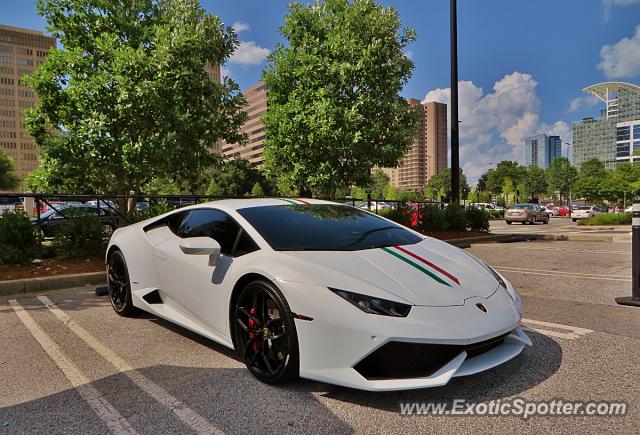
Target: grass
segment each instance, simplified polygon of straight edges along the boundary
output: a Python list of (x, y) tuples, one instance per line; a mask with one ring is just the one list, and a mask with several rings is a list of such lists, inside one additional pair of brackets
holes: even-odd
[(608, 213), (604, 214), (597, 215), (589, 219), (579, 221), (577, 225), (585, 225), (589, 226), (596, 225), (627, 225), (631, 224), (632, 217), (630, 213)]

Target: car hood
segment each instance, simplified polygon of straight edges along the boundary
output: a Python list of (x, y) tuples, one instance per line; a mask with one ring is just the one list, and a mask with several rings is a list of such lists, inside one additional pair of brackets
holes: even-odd
[(316, 266), (316, 271), (323, 275), (326, 286), (334, 286), (349, 291), (358, 291), (341, 283), (340, 276), (347, 276), (377, 287), (396, 297), (415, 305), (426, 306), (445, 306), (464, 305), (466, 299), (474, 297), (488, 297), (495, 292), (499, 285), (493, 274), (472, 257), (460, 249), (435, 239), (428, 238), (416, 244), (354, 251), (289, 251), (288, 255), (311, 264), (305, 265), (311, 267)]

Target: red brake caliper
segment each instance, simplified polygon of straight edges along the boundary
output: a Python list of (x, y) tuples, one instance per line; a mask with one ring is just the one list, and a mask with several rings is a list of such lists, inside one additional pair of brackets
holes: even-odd
[[(255, 329), (255, 324), (254, 320), (250, 317), (248, 320), (249, 336), (250, 341), (254, 338), (254, 334), (253, 330)], [(258, 343), (257, 341), (252, 344), (252, 348), (254, 352), (258, 352)], [(250, 311), (251, 316), (254, 316), (255, 314), (255, 307), (252, 307)]]

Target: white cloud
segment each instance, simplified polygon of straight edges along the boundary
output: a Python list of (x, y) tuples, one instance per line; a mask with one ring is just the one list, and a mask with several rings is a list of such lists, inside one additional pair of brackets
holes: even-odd
[(640, 0), (602, 0), (604, 11), (604, 16), (605, 20), (608, 20), (610, 13), (611, 8), (617, 6), (621, 7), (630, 6), (636, 4), (640, 4)]
[(568, 112), (571, 113), (575, 112), (583, 108), (589, 108), (597, 105), (600, 101), (598, 98), (592, 95), (587, 95), (575, 98), (570, 102)]
[(232, 27), (236, 34), (241, 32), (250, 28), (249, 24), (243, 22), (237, 21), (232, 24)]
[(623, 38), (614, 45), (604, 45), (601, 49), (600, 54), (601, 60), (598, 66), (604, 73), (606, 77), (610, 79), (640, 75), (640, 25), (638, 25), (635, 30), (634, 34), (631, 38), (627, 37)]
[[(490, 167), (490, 162), (495, 164), (502, 160), (513, 160), (524, 162), (524, 142), (527, 137), (538, 133), (557, 134), (565, 140), (570, 140), (571, 127), (560, 120), (552, 125), (544, 124), (539, 118), (540, 102), (536, 93), (537, 81), (529, 74), (514, 71), (494, 83), (492, 92), (485, 93), (482, 88), (470, 81), (460, 81), (458, 85), (459, 101), (460, 139), (460, 150), (461, 164), (471, 183), (475, 183), (478, 177)], [(450, 104), (450, 88), (440, 88), (428, 92), (423, 102), (436, 101)]]
[(230, 58), (228, 62), (241, 65), (257, 65), (263, 62), (270, 53), (270, 50), (266, 48), (258, 46), (254, 41), (240, 41), (240, 43), (236, 50)]

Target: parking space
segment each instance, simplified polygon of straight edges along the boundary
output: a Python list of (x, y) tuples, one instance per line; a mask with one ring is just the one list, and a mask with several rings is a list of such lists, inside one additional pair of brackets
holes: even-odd
[[(495, 369), (473, 376), (453, 379), (446, 387), (391, 393), (370, 393), (302, 380), (278, 388), (255, 381), (232, 351), (147, 314), (125, 319), (114, 314), (106, 298), (96, 297), (90, 287), (49, 293), (45, 297), (27, 296), (0, 300), (0, 433), (168, 433), (220, 432), (229, 433), (374, 433), (397, 432), (417, 433), (556, 432), (640, 432), (640, 393), (637, 351), (640, 341), (640, 310), (615, 305), (614, 297), (630, 293), (630, 243), (626, 243), (542, 242), (473, 245), (468, 251), (493, 265), (522, 291), (525, 303), (524, 322), (535, 345), (515, 359)], [(459, 398), (478, 404), (518, 397), (536, 401), (556, 399), (625, 401), (628, 405), (627, 415), (611, 417), (578, 416), (521, 418), (512, 416), (469, 416), (401, 415), (401, 403), (450, 403)]]

